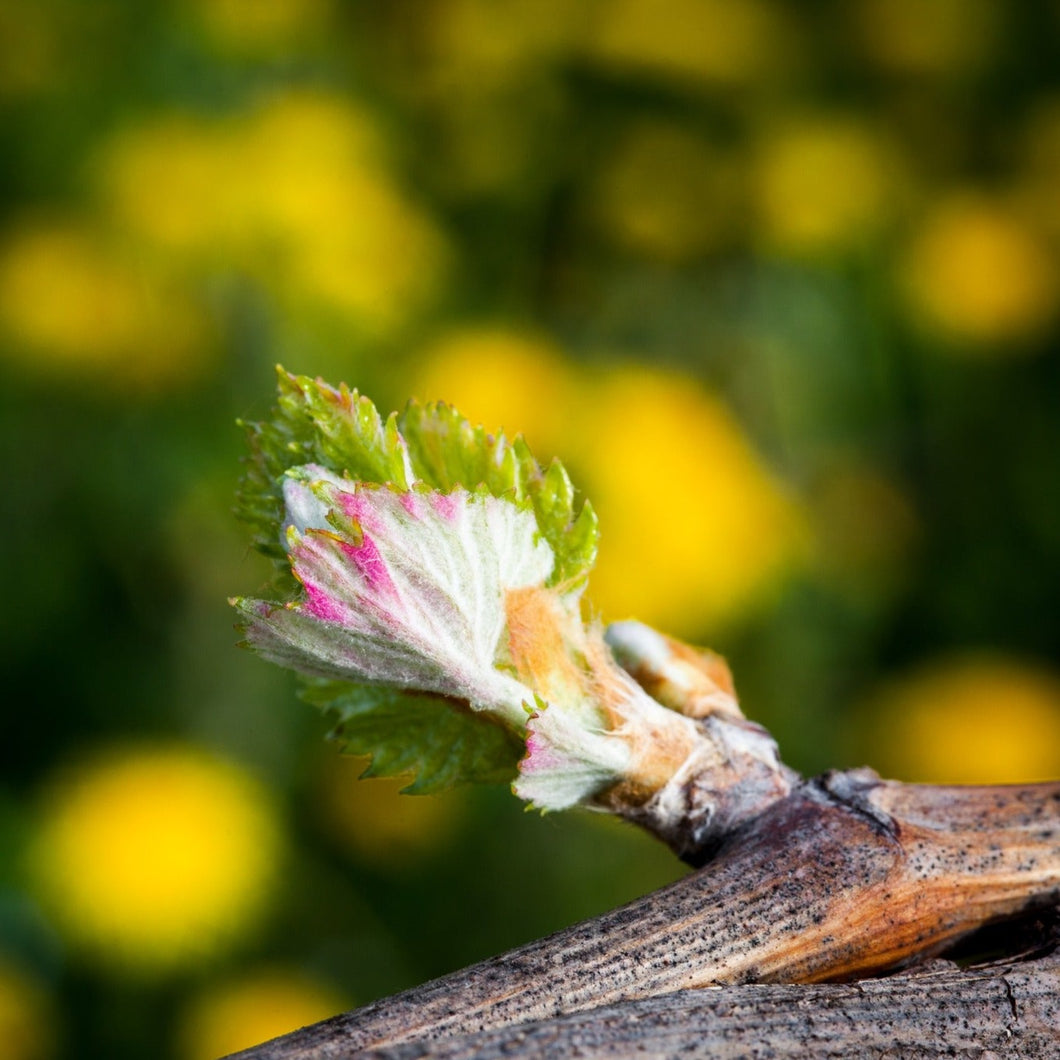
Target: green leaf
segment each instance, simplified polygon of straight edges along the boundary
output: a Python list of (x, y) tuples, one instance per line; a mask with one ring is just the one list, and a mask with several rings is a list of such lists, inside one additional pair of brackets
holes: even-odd
[(236, 515), (251, 526), (254, 546), (287, 570), (286, 550), (279, 537), (284, 518), (282, 483), (287, 469), (314, 462), (363, 482), (391, 483), (404, 490), (411, 485), (405, 445), (392, 415), (385, 423), (370, 400), (342, 384), (337, 390), (322, 381), (292, 375), (277, 367), (279, 399), (271, 417), (263, 422), (240, 422), (246, 431), (250, 452), (237, 494)]
[(557, 558), (551, 580), (552, 584), (570, 582), (579, 587), (583, 585), (596, 558), (599, 535), (597, 516), (587, 500), (576, 517), (574, 506), (574, 489), (565, 470), (559, 461), (555, 459), (544, 476), (531, 485), (531, 498), (541, 533), (552, 546)]
[(596, 514), (587, 502), (576, 512), (575, 491), (562, 465), (557, 460), (544, 472), (521, 436), (511, 441), (473, 425), (448, 404), (410, 402), (402, 414), (383, 420), (369, 399), (343, 385), (336, 389), (324, 382), (278, 370), (279, 401), (269, 421), (244, 424), (251, 452), (237, 497), (237, 514), (253, 528), (255, 546), (286, 570), (286, 557), (278, 533), (284, 518), (282, 479), (286, 469), (313, 462), (359, 482), (393, 485), (405, 491), (415, 483), (446, 492), (460, 486), (472, 491), (481, 490), (531, 505), (543, 538), (549, 543), (557, 559), (548, 584), (581, 589), (594, 562), (599, 541)]
[(307, 680), (301, 697), (321, 710), (336, 723), (331, 735), (346, 753), (371, 756), (372, 761), (364, 776), (389, 776), (414, 773), (415, 779), (403, 790), (410, 793), (430, 793), (468, 782), (510, 782), (516, 774), (517, 764), (524, 751), (522, 741), (509, 730), (481, 715), (473, 715), (458, 702), (446, 698), (339, 681)]
[(519, 502), (525, 498), (525, 489), (521, 471), (510, 453), (511, 447), (502, 434), (491, 435), (481, 426), (474, 426), (452, 407), (442, 402), (425, 405), (412, 401), (397, 420), (407, 444), (414, 477), (433, 488), (447, 492), (458, 486), (471, 490), (481, 487), (495, 496), (508, 495)]
[(460, 485), (469, 490), (484, 490), (495, 496), (509, 496), (518, 502), (528, 501), (534, 511), (539, 530), (555, 554), (556, 562), (548, 584), (553, 585), (571, 583), (572, 588), (582, 587), (595, 560), (598, 543), (597, 518), (587, 501), (579, 513), (575, 512), (575, 489), (560, 462), (556, 461), (544, 472), (521, 435), (509, 442), (501, 432), (494, 436), (480, 426), (474, 426), (455, 409), (441, 402), (424, 405), (411, 401), (397, 421), (408, 448), (409, 459), (415, 478), (432, 487), (446, 492)]

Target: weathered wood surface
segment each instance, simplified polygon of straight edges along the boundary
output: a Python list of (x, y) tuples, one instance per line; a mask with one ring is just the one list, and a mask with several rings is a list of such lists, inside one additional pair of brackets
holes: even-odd
[[(402, 1043), (490, 1032), (530, 1022), (567, 1027), (559, 1018), (607, 1005), (624, 1005), (715, 984), (810, 983), (871, 974), (934, 951), (986, 922), (1060, 899), (1060, 783), (998, 788), (944, 788), (884, 783), (868, 772), (830, 775), (805, 784), (735, 833), (706, 867), (643, 899), (503, 955), (239, 1054), (242, 1060), (331, 1060)], [(871, 997), (876, 987), (863, 984), (844, 993), (806, 996)], [(1051, 964), (1042, 971), (1056, 993), (1056, 967)], [(770, 1052), (738, 1052), (732, 1056), (770, 1056)], [(1036, 1000), (1027, 1012), (1046, 1011)]]
[(626, 1057), (668, 1058), (677, 1056), (715, 1060), (929, 1060), (954, 1056), (974, 1060), (1056, 1060), (1060, 1055), (1060, 959), (1052, 957), (1020, 964), (963, 971), (956, 969), (921, 975), (901, 975), (843, 985), (749, 985), (682, 991), (585, 1011), (562, 1017), (439, 1040), (420, 1040), (364, 1052), (333, 1054), (365, 1060), (494, 1060), (516, 1056), (529, 1060), (564, 1060), (575, 1055), (583, 1060)]

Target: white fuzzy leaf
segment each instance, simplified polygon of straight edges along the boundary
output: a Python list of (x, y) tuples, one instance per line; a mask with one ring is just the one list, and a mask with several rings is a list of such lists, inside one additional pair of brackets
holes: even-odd
[(447, 494), (358, 486), (329, 474), (313, 480), (311, 467), (289, 476), (285, 486), (287, 544), (293, 570), (305, 589), (305, 599), (285, 605), (240, 600), (236, 603), (247, 617), (246, 640), (268, 658), (309, 674), (438, 693), (467, 701), (474, 709), (491, 711), (518, 728), (526, 721), (523, 705), (534, 697), (524, 684), (494, 667), (506, 630), (505, 600), (508, 590), (543, 584), (553, 568), (553, 551), (538, 535), (534, 514), (505, 499), (459, 490)]

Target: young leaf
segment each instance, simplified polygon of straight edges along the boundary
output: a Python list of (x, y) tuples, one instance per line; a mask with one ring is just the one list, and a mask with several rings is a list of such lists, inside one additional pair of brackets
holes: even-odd
[(283, 491), (288, 501), (287, 537), (292, 570), (304, 589), (303, 598), (280, 605), (245, 599), (234, 601), (246, 620), (244, 628), (248, 643), (270, 659), (309, 675), (380, 684), (457, 698), (476, 710), (490, 711), (516, 729), (523, 725), (531, 690), (495, 664), (507, 647), (506, 601), (510, 591), (543, 584), (554, 564), (550, 548), (538, 537), (532, 513), (501, 499), (459, 490), (449, 494), (394, 491), (386, 488), (339, 484), (325, 470), (311, 466), (290, 472)]
[(295, 376), (277, 367), (278, 401), (271, 417), (263, 422), (243, 422), (250, 451), (237, 495), (236, 515), (252, 527), (254, 546), (286, 568), (286, 548), (279, 532), (285, 517), (283, 485), (286, 472), (294, 466), (317, 464), (357, 481), (393, 485), (406, 490), (413, 484), (405, 442), (399, 433), (394, 415), (384, 422), (370, 400), (342, 384), (336, 389), (319, 380)]
[(509, 782), (524, 751), (521, 739), (501, 725), (493, 724), (481, 715), (472, 715), (459, 702), (449, 699), (339, 681), (308, 680), (300, 694), (305, 701), (321, 709), (336, 724), (330, 735), (346, 753), (371, 756), (372, 761), (364, 776), (391, 776), (411, 773), (416, 777), (403, 791), (423, 795), (466, 782)]
[(528, 719), (525, 756), (519, 764), (519, 776), (512, 787), (516, 795), (540, 810), (559, 810), (587, 801), (595, 793), (624, 774), (630, 765), (631, 753), (628, 743), (611, 734), (586, 727), (581, 719), (538, 699), (537, 709)]
[(282, 487), (285, 473), (294, 466), (315, 464), (360, 483), (390, 485), (403, 492), (416, 485), (447, 493), (459, 487), (517, 501), (529, 500), (538, 523), (538, 530), (556, 556), (548, 584), (564, 586), (576, 594), (583, 588), (596, 555), (598, 536), (596, 516), (588, 502), (576, 513), (573, 487), (558, 461), (544, 473), (522, 438), (511, 441), (473, 425), (445, 403), (424, 405), (411, 401), (402, 414), (383, 420), (370, 400), (345, 386), (337, 387), (278, 369), (279, 401), (269, 421), (245, 424), (250, 452), (237, 498), (237, 515), (252, 527), (255, 547), (286, 567), (286, 549), (279, 532), (286, 515)]
[(509, 496), (518, 501), (529, 499), (537, 519), (539, 531), (552, 548), (557, 560), (548, 584), (553, 585), (569, 583), (574, 591), (582, 589), (595, 560), (598, 543), (598, 523), (589, 502), (575, 515), (573, 486), (558, 460), (544, 473), (521, 436), (510, 442), (502, 434), (490, 435), (482, 426), (473, 426), (454, 409), (443, 403), (424, 405), (411, 401), (399, 419), (399, 427), (408, 444), (410, 461), (417, 479), (443, 492), (459, 486), (469, 489), (483, 489), (495, 496)]

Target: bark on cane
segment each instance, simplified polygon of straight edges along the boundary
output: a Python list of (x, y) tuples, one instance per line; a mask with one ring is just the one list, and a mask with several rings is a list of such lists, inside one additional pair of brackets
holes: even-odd
[(955, 967), (922, 975), (900, 975), (848, 985), (787, 986), (749, 985), (717, 990), (684, 991), (589, 1010), (548, 1021), (517, 1025), (436, 1041), (413, 1041), (359, 1054), (359, 1060), (496, 1060), (517, 1055), (524, 1060), (602, 1060), (621, 1057), (666, 1058), (677, 1056), (715, 1060), (752, 1060), (768, 1056), (774, 1060), (928, 1060), (958, 1056), (973, 1060), (1054, 1060), (1060, 1053), (1060, 959), (1055, 957), (963, 971)]
[(647, 897), (529, 945), (238, 1055), (247, 1060), (322, 1060), (415, 1039), (429, 1040), (551, 1018), (600, 1006), (718, 984), (815, 982), (848, 978), (897, 966), (943, 946), (986, 922), (1060, 899), (1060, 783), (998, 788), (927, 787), (884, 782), (868, 771), (830, 774), (801, 785), (731, 835), (708, 866)]

